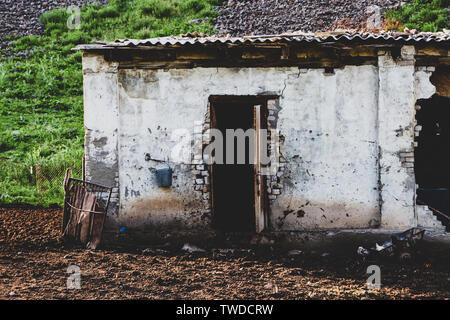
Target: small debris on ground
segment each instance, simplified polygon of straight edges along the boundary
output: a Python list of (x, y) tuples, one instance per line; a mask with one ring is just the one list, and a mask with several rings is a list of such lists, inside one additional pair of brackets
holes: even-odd
[(288, 256), (297, 256), (302, 254), (303, 252), (301, 250), (293, 249), (295, 250), (291, 250), (288, 252)]
[(367, 249), (361, 246), (357, 250), (357, 254), (364, 259), (365, 258), (382, 257), (380, 256), (387, 257), (397, 256), (403, 261), (410, 260), (415, 249), (416, 244), (422, 240), (424, 236), (425, 230), (418, 228), (412, 228), (405, 231), (391, 236), (391, 240), (389, 240), (380, 245), (376, 242), (374, 247)]
[(190, 253), (195, 253), (206, 252), (205, 250), (198, 247), (194, 245), (191, 245), (187, 243), (186, 242), (182, 248), (182, 250)]
[(142, 249), (142, 254), (145, 255), (156, 255), (158, 254), (165, 255), (169, 254), (169, 251), (167, 250), (162, 249), (158, 248), (147, 248), (143, 250)]
[(216, 252), (222, 254), (233, 254), (235, 253), (235, 249), (231, 249), (229, 248), (227, 249), (214, 249), (213, 252)]
[(271, 290), (273, 294), (277, 294), (279, 291), (278, 286), (275, 284), (271, 282), (270, 282), (265, 285), (264, 284), (264, 289), (266, 289)]
[(142, 249), (142, 254), (147, 255), (149, 255), (155, 253), (154, 250), (150, 249), (151, 248), (147, 248), (143, 250)]
[(357, 254), (362, 256), (366, 256), (370, 254), (370, 252), (368, 250), (361, 246), (359, 246), (357, 250)]

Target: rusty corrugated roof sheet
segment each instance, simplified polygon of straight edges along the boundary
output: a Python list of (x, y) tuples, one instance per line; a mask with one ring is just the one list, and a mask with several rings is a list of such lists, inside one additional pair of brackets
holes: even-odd
[(303, 42), (314, 42), (319, 43), (347, 41), (371, 41), (388, 42), (392, 41), (413, 43), (418, 42), (430, 42), (445, 43), (450, 40), (450, 33), (446, 31), (435, 33), (418, 33), (394, 32), (370, 33), (333, 32), (323, 33), (298, 33), (274, 35), (249, 36), (239, 37), (221, 37), (215, 36), (195, 37), (190, 35), (177, 37), (173, 36), (145, 39), (120, 39), (113, 42), (105, 42), (97, 41), (92, 45), (81, 45), (76, 48), (81, 50), (100, 49), (106, 49), (130, 47), (173, 46), (178, 46), (200, 44), (250, 44), (282, 42), (290, 43)]

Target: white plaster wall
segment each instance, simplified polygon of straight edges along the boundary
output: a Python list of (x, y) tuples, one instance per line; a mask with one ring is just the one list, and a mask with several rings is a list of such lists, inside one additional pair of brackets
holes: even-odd
[[(378, 197), (377, 133), (376, 129), (377, 117), (377, 92), (378, 88), (377, 69), (372, 66), (355, 66), (336, 71), (334, 75), (325, 75), (320, 71), (311, 70), (287, 81), (282, 102), (279, 124), (281, 134), (286, 137), (282, 150), (288, 161), (284, 182), (284, 191), (275, 204), (271, 221), (273, 227), (288, 230), (323, 228), (365, 228), (379, 224), (380, 216)], [(298, 213), (303, 214), (303, 218), (298, 218)]]
[(379, 59), (379, 113), (378, 134), (380, 153), (380, 174), (382, 209), (382, 216), (381, 227), (391, 229), (401, 229), (417, 225), (417, 215), (415, 211), (415, 181), (413, 164), (408, 168), (401, 164), (402, 154), (408, 153), (413, 154), (414, 150), (415, 104), (417, 99), (428, 98), (435, 92), (435, 88), (430, 82), (429, 78), (432, 73), (425, 70), (416, 70), (414, 58), (415, 50), (413, 46), (403, 46), (401, 53), (401, 59), (394, 60), (388, 52), (380, 52)]
[[(377, 134), (378, 72), (376, 66), (348, 66), (343, 69), (335, 70), (335, 74), (325, 74), (323, 69), (300, 70), (296, 68), (204, 68), (167, 70), (119, 70), (118, 78), (119, 104), (119, 141), (120, 211), (117, 220), (122, 225), (196, 228), (209, 225), (205, 215), (206, 209), (199, 194), (194, 191), (194, 177), (188, 165), (175, 166), (173, 187), (169, 189), (158, 188), (150, 168), (164, 166), (155, 162), (145, 160), (145, 154), (149, 153), (153, 159), (167, 159), (177, 141), (172, 141), (171, 135), (174, 130), (184, 128), (192, 132), (196, 121), (204, 121), (209, 95), (254, 95), (268, 93), (280, 95), (280, 108), (278, 127), (285, 140), (281, 148), (287, 160), (287, 166), (283, 181), (284, 187), (282, 193), (272, 205), (270, 218), (272, 230), (292, 230), (322, 228), (365, 228), (381, 222), (378, 194), (378, 138)], [(303, 209), (304, 217), (298, 217), (295, 213)], [(230, 189), (230, 199), (234, 195)]]
[(415, 184), (414, 175), (408, 172), (406, 168), (401, 167), (400, 151), (406, 152), (413, 151), (414, 145), (414, 107), (415, 103), (414, 90), (414, 64), (413, 60), (397, 64), (387, 52), (379, 56), (379, 77), (380, 81), (379, 100), (379, 133), (380, 155), (380, 172), (382, 207), (382, 226), (386, 228), (403, 228), (414, 224), (414, 208)]
[(117, 213), (118, 197), (118, 153), (117, 149), (118, 139), (118, 129), (119, 109), (117, 89), (117, 64), (107, 62), (100, 56), (92, 54), (84, 53), (83, 58), (84, 113), (85, 139), (86, 180), (113, 188), (113, 192), (111, 198), (111, 203), (108, 217), (107, 217), (109, 223)]

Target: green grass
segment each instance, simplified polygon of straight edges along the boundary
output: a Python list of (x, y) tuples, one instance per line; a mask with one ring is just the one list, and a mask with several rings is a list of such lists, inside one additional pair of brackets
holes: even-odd
[[(189, 32), (214, 33), (212, 22), (216, 16), (215, 6), (220, 5), (221, 0), (110, 0), (110, 4), (102, 8), (97, 4), (86, 5), (81, 8), (81, 28), (72, 30), (67, 28), (67, 20), (70, 14), (64, 9), (54, 10), (44, 14), (39, 21), (46, 26), (43, 36), (32, 36), (17, 38), (10, 36), (8, 40), (14, 40), (8, 49), (18, 54), (28, 52), (28, 57), (6, 57), (5, 52), (0, 51), (0, 203), (24, 203), (44, 205), (62, 204), (63, 191), (61, 187), (65, 168), (71, 167), (78, 177), (81, 171), (81, 160), (83, 152), (83, 115), (81, 53), (72, 51), (77, 44), (88, 43), (92, 40), (114, 40), (118, 38), (145, 38), (179, 34)], [(415, 0), (397, 10), (386, 12), (387, 19), (396, 19), (404, 26), (425, 31), (437, 31), (448, 27), (448, 10), (443, 8), (449, 5), (449, 0)], [(37, 180), (35, 170), (36, 164), (40, 164), (42, 173)]]
[(450, 0), (410, 0), (408, 3), (396, 10), (389, 10), (385, 13), (388, 29), (398, 29), (402, 31), (405, 27), (410, 29), (415, 29), (426, 32), (435, 32), (440, 31), (443, 29), (449, 29), (449, 24), (450, 18), (449, 14)]
[[(26, 203), (40, 205), (62, 204), (63, 195), (62, 184), (65, 168), (71, 167), (79, 178), (84, 140), (81, 58), (81, 53), (70, 50), (78, 44), (88, 43), (92, 40), (105, 40), (110, 41), (120, 38), (144, 38), (171, 35), (195, 31), (209, 33), (214, 33), (212, 22), (216, 15), (215, 6), (220, 5), (221, 0), (110, 0), (110, 4), (102, 8), (97, 4), (86, 5), (81, 8), (81, 28), (72, 30), (68, 29), (67, 22), (70, 14), (64, 9), (58, 9), (45, 13), (39, 20), (46, 26), (43, 36), (30, 36), (18, 38), (8, 37), (13, 40), (8, 49), (19, 54), (31, 50), (27, 57), (6, 57), (5, 51), (0, 51), (0, 203)], [(42, 174), (36, 178), (36, 164), (40, 164)]]

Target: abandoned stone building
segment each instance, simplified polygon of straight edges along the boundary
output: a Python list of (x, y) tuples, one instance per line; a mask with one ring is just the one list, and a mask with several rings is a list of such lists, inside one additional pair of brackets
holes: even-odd
[[(418, 226), (440, 230), (446, 229), (440, 216), (449, 206), (450, 173), (447, 166), (450, 161), (450, 108), (449, 55), (450, 35), (446, 33), (394, 34), (367, 34), (330, 33), (326, 34), (293, 34), (236, 38), (226, 37), (168, 37), (143, 40), (122, 40), (78, 46), (83, 52), (85, 126), (85, 180), (113, 187), (106, 228), (115, 232), (123, 227), (155, 234), (167, 232), (202, 236), (216, 231), (258, 233), (355, 229), (396, 230)], [(263, 148), (270, 155), (271, 163), (213, 164), (212, 129), (253, 129), (267, 129), (268, 138), (263, 140), (255, 130), (257, 157)]]

